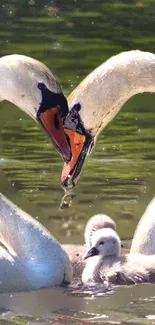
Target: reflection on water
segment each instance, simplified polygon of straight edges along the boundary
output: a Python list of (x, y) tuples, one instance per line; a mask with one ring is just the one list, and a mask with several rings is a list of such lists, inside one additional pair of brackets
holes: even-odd
[[(37, 124), (22, 112), (8, 103), (0, 103), (0, 168), (4, 171), (0, 173), (0, 191), (14, 202), (34, 216), (38, 216), (40, 221), (62, 242), (69, 243), (83, 243), (83, 230), (87, 220), (93, 214), (103, 212), (108, 214), (116, 221), (119, 234), (123, 239), (131, 239), (137, 223), (146, 206), (154, 195), (155, 148), (154, 107), (155, 95), (145, 94), (136, 96), (129, 101), (108, 128), (102, 133), (92, 154), (87, 160), (80, 179), (72, 195), (63, 199), (64, 193), (60, 186), (60, 180), (62, 161)], [(50, 67), (63, 86), (65, 94), (69, 93), (86, 75), (110, 56), (124, 50), (138, 49), (155, 52), (154, 29), (155, 2), (150, 0), (108, 1), (64, 1), (60, 0), (24, 1), (15, 0), (2, 4), (0, 12), (0, 46), (1, 55), (12, 53), (21, 53), (41, 60)], [(129, 322), (148, 323), (154, 311), (154, 285), (141, 285), (128, 288), (116, 288), (113, 292), (105, 294), (101, 297), (86, 293), (62, 293), (62, 290), (44, 290), (40, 292), (0, 296), (0, 307), (11, 310), (12, 314), (7, 313), (1, 316), (4, 324), (11, 324), (13, 319), (14, 323), (29, 324), (45, 323), (56, 324), (66, 324), (70, 323), (83, 324), (87, 319), (104, 322)], [(61, 315), (56, 318), (55, 314)]]
[[(108, 293), (100, 292), (94, 295), (91, 290), (79, 295), (75, 293), (73, 294), (61, 290), (63, 289), (46, 289), (29, 293), (18, 293), (10, 295), (6, 294), (1, 295), (1, 308), (3, 312), (0, 319), (6, 319), (8, 320), (7, 324), (13, 324), (7, 319), (10, 317), (14, 319), (16, 325), (18, 322), (24, 320), (33, 324), (39, 323), (44, 324), (44, 323), (55, 324), (81, 324), (82, 320), (84, 325), (86, 321), (113, 323), (133, 322), (145, 324), (154, 314), (154, 306), (155, 300), (154, 295), (155, 285), (144, 284), (128, 287), (119, 287)], [(9, 310), (14, 311), (11, 314), (6, 310), (6, 305)], [(17, 317), (15, 314), (22, 315)]]

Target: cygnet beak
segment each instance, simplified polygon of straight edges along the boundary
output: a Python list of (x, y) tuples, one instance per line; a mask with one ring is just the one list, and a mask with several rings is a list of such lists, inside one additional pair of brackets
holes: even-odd
[(99, 252), (96, 247), (92, 247), (87, 253), (84, 257), (84, 259), (87, 259), (88, 258), (99, 254)]

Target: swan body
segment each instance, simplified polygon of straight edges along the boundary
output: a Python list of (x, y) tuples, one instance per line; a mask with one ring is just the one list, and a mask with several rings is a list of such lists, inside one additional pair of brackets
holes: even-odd
[(86, 264), (86, 260), (83, 258), (86, 253), (92, 246), (91, 240), (94, 233), (96, 231), (103, 228), (109, 228), (116, 229), (116, 225), (114, 221), (108, 216), (104, 214), (98, 214), (93, 216), (88, 220), (88, 221), (86, 225), (84, 235), (85, 241), (85, 245), (63, 245), (63, 247), (67, 253), (70, 259), (73, 270), (73, 278), (77, 278), (81, 277), (83, 271)]
[(120, 255), (121, 249), (121, 242), (119, 237), (113, 229), (106, 228), (98, 230), (93, 234), (92, 239), (92, 246), (85, 257), (86, 259), (89, 258), (82, 275), (82, 279), (83, 283), (88, 284), (95, 282), (104, 283), (123, 284), (128, 285), (137, 283), (148, 282), (155, 282), (155, 255), (151, 255), (147, 256), (142, 254), (132, 254)]
[(36, 60), (26, 56), (13, 54), (6, 56), (0, 58), (0, 101), (7, 100), (19, 107), (26, 113), (39, 123), (48, 134), (65, 160), (70, 159), (70, 149), (65, 136), (62, 123), (64, 118), (68, 112), (68, 107), (66, 99), (63, 94), (61, 87), (49, 69), (42, 63)]
[(155, 254), (155, 198), (153, 198), (147, 207), (137, 226), (132, 242), (130, 253), (139, 253), (147, 255), (151, 255)]
[(124, 52), (112, 57), (87, 76), (77, 87), (68, 98), (69, 109), (69, 113), (64, 120), (64, 125), (65, 133), (69, 138), (71, 146), (72, 156), (71, 160), (65, 164), (62, 173), (62, 183), (64, 187), (70, 187), (75, 186), (82, 167), (86, 158), (93, 147), (99, 134), (117, 114), (126, 101), (136, 94), (146, 92), (155, 92), (155, 55), (152, 53), (136, 50), (132, 51)]
[(44, 287), (51, 287), (61, 285), (64, 283), (70, 283), (72, 278), (72, 270), (69, 258), (65, 251), (61, 247), (59, 243), (51, 235), (41, 224), (23, 211), (18, 208), (8, 200), (1, 194), (0, 197), (0, 242), (5, 246), (0, 248), (0, 292), (8, 292), (32, 290)]

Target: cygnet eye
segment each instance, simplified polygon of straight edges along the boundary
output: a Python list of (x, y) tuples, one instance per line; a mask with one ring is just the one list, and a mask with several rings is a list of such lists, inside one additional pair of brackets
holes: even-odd
[(100, 245), (104, 245), (104, 241), (102, 241), (101, 240)]
[(114, 245), (116, 242), (116, 240), (113, 240)]

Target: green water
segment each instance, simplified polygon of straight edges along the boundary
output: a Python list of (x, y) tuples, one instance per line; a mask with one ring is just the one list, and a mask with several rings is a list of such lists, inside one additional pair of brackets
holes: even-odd
[[(155, 129), (154, 94), (142, 94), (134, 97), (127, 103), (116, 118), (102, 133), (92, 154), (87, 160), (80, 179), (73, 193), (73, 198), (66, 199), (66, 203), (59, 209), (64, 193), (60, 186), (60, 178), (62, 166), (62, 161), (49, 141), (37, 124), (17, 108), (6, 102), (0, 103), (0, 191), (14, 202), (34, 216), (38, 216), (40, 221), (63, 243), (83, 243), (83, 229), (88, 218), (95, 213), (103, 212), (108, 214), (116, 220), (118, 233), (124, 239), (131, 239), (138, 220), (148, 203), (154, 195), (155, 165)], [(88, 73), (111, 56), (125, 50), (138, 49), (155, 53), (155, 43), (154, 39), (155, 25), (155, 0), (105, 1), (59, 0), (25, 1), (13, 0), (0, 3), (0, 55), (15, 53), (31, 56), (40, 60), (50, 67), (61, 83), (67, 96)], [(0, 306), (11, 312), (1, 316), (4, 324), (61, 324), (75, 323), (80, 325), (86, 318), (92, 321), (130, 323), (134, 322), (147, 323), (152, 322), (145, 315), (153, 315), (154, 295), (155, 289), (153, 285), (142, 285), (130, 288), (117, 288), (115, 292), (101, 297), (93, 298), (87, 293), (83, 295), (69, 295), (59, 290), (55, 291), (47, 290), (39, 292), (0, 297)], [(55, 305), (55, 295), (57, 295), (57, 304)], [(56, 314), (66, 316), (60, 318)]]

